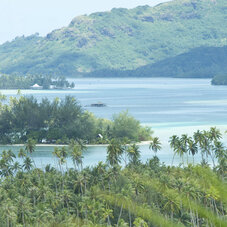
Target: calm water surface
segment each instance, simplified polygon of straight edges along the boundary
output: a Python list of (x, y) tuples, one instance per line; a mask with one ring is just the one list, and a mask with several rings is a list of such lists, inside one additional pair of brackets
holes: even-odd
[[(119, 79), (98, 79), (81, 79), (69, 80), (75, 82), (76, 86), (75, 89), (63, 91), (64, 90), (43, 90), (39, 91), (31, 90), (22, 90), (22, 94), (27, 95), (32, 95), (36, 97), (40, 100), (45, 97), (47, 97), (52, 100), (57, 97), (63, 98), (67, 95), (70, 95), (78, 99), (78, 100), (84, 108), (94, 113), (96, 116), (111, 119), (113, 115), (122, 111), (126, 110), (144, 124), (151, 126), (158, 134), (164, 142), (163, 149), (159, 154), (160, 160), (169, 164), (171, 162), (172, 154), (169, 149), (167, 143), (170, 130), (176, 133), (183, 128), (192, 130), (196, 127), (213, 126), (220, 126), (227, 125), (227, 86), (210, 86), (210, 79), (179, 79), (165, 78)], [(85, 165), (93, 165), (99, 161), (105, 161), (106, 153), (104, 147), (92, 147), (87, 150), (84, 155), (84, 159)], [(54, 163), (51, 153), (53, 148), (43, 147), (37, 150), (34, 159), (42, 166), (48, 163)], [(142, 156), (143, 162), (152, 156), (147, 146), (141, 146)], [(86, 106), (98, 102), (104, 102), (107, 106), (102, 108), (90, 107)], [(16, 90), (1, 90), (2, 93), (8, 96), (16, 95)]]

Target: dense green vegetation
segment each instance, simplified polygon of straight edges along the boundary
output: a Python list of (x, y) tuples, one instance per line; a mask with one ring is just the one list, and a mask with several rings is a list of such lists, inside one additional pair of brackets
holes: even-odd
[[(196, 48), (186, 53), (178, 55), (178, 56), (166, 59), (156, 63), (147, 65), (133, 70), (127, 70), (125, 71), (112, 69), (112, 70), (107, 69), (93, 72), (87, 74), (86, 76), (91, 77), (168, 77), (201, 78), (211, 78), (217, 74), (226, 74), (227, 70), (227, 46), (222, 47), (202, 47)], [(216, 77), (213, 81), (214, 84), (227, 83), (223, 81), (224, 78)]]
[(225, 75), (218, 75), (214, 76), (214, 78), (212, 80), (212, 84), (215, 85), (227, 85), (227, 74)]
[(0, 72), (10, 74), (16, 72), (22, 74), (36, 74), (74, 76), (105, 69), (131, 70), (144, 65), (156, 63), (167, 58), (171, 58), (202, 46), (212, 47), (219, 47), (227, 45), (227, 35), (226, 24), (227, 4), (226, 0), (176, 0), (153, 7), (141, 6), (131, 10), (123, 9), (114, 9), (109, 12), (105, 12), (95, 13), (88, 16), (84, 15), (73, 19), (69, 26), (53, 31), (45, 37), (41, 37), (37, 34), (27, 37), (19, 37), (0, 46)]
[[(174, 135), (170, 139), (170, 144), (176, 154), (181, 157), (182, 162), (179, 166), (166, 166), (160, 162), (156, 154), (161, 149), (161, 144), (158, 138), (153, 138), (150, 148), (156, 155), (144, 164), (140, 162), (140, 151), (137, 145), (127, 145), (112, 140), (108, 146), (106, 163), (99, 162), (96, 166), (83, 168), (83, 158), (82, 153), (84, 149), (84, 145), (72, 141), (69, 147), (56, 148), (53, 154), (58, 161), (59, 166), (55, 168), (49, 165), (42, 169), (35, 168), (30, 154), (34, 152), (36, 144), (30, 139), (24, 148), (18, 154), (22, 164), (15, 160), (16, 156), (10, 150), (2, 152), (0, 162), (0, 173), (1, 177), (0, 188), (0, 218), (1, 226), (92, 226), (146, 227), (150, 226), (171, 227), (201, 227), (205, 226), (210, 227), (218, 226), (223, 227), (227, 226), (227, 221), (226, 217), (227, 211), (227, 150), (220, 141), (221, 135), (217, 128), (212, 128), (208, 131), (196, 131), (192, 137), (185, 135), (179, 137)], [(200, 155), (203, 162), (199, 165), (189, 164), (187, 159)], [(66, 161), (66, 157), (71, 157), (75, 167), (68, 169)], [(207, 162), (208, 158), (214, 160), (214, 167), (210, 168)], [(125, 162), (125, 168), (120, 167)], [(182, 163), (184, 167), (180, 167)]]
[(63, 88), (72, 88), (76, 85), (73, 83), (70, 84), (64, 77), (62, 77), (52, 78), (51, 76), (33, 75), (27, 75), (25, 76), (0, 74), (0, 89), (30, 89), (33, 85), (37, 84), (45, 89), (50, 89), (51, 85), (54, 88), (62, 89)]
[(20, 97), (11, 97), (10, 100), (5, 100), (5, 96), (1, 96), (2, 103), (0, 105), (0, 143), (14, 143), (23, 143), (30, 138), (34, 139), (39, 143), (60, 143), (67, 144), (72, 139), (82, 139), (87, 141), (87, 143), (106, 143), (113, 138), (124, 140), (134, 141), (149, 140), (151, 132), (150, 128), (142, 127), (139, 122), (132, 117), (126, 112), (121, 113), (113, 117), (113, 121), (97, 118), (92, 114), (82, 109), (82, 108), (75, 98), (68, 96), (63, 100), (57, 98), (51, 102), (47, 98), (39, 102), (33, 96), (29, 97), (25, 97), (18, 94)]

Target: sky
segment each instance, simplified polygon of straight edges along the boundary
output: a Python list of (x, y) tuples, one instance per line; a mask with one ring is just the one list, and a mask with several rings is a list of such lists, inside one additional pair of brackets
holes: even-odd
[(158, 3), (168, 1), (166, 0), (0, 0), (0, 44), (1, 44), (7, 41), (10, 41), (16, 37), (24, 35), (27, 36), (33, 34), (37, 32), (43, 36), (55, 29), (57, 29), (68, 25), (72, 19), (76, 16), (93, 13), (94, 12), (106, 11), (110, 10), (115, 7), (132, 8), (141, 5), (148, 5), (152, 6), (158, 4)]

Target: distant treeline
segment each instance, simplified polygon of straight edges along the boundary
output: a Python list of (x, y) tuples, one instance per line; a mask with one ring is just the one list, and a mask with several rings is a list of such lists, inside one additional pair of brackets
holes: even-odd
[(0, 106), (0, 143), (8, 144), (21, 143), (26, 142), (29, 138), (34, 139), (39, 143), (57, 143), (68, 144), (71, 139), (81, 140), (85, 140), (89, 143), (106, 143), (113, 138), (118, 138), (123, 140), (138, 141), (150, 139), (151, 132), (150, 128), (146, 128), (141, 126), (139, 121), (136, 120), (126, 112), (121, 113), (113, 117), (113, 121), (97, 118), (92, 114), (82, 109), (82, 108), (75, 98), (68, 96), (63, 100), (57, 98), (51, 102), (46, 98), (39, 102), (33, 97), (24, 97), (22, 96), (17, 99), (12, 97), (4, 104), (5, 100), (5, 96), (1, 96), (2, 102)]
[(18, 75), (12, 75), (0, 74), (0, 89), (30, 89), (34, 84), (38, 84), (40, 86), (44, 89), (50, 89), (51, 87), (56, 88), (68, 88), (68, 87), (72, 88), (76, 85), (73, 83), (70, 84), (65, 77), (58, 77), (54, 78), (51, 76), (45, 75), (22, 75), (24, 76)]
[(138, 69), (124, 71), (112, 69), (106, 69), (98, 71), (92, 72), (86, 75), (88, 77), (171, 77), (194, 78), (211, 78), (215, 75), (220, 74), (226, 74), (227, 70), (227, 46), (222, 47), (202, 47), (193, 49), (186, 53), (173, 57), (164, 60), (153, 64), (149, 64), (145, 66), (137, 68)]
[[(227, 71), (227, 45), (222, 47), (201, 47), (193, 49), (186, 53), (178, 55), (174, 57), (168, 58), (153, 64), (149, 64), (138, 68), (134, 70), (126, 70), (114, 69), (108, 68), (87, 73), (81, 73), (81, 77), (103, 77), (101, 78), (114, 77), (112, 78), (118, 77), (122, 78), (123, 77), (166, 77), (189, 78), (212, 78), (216, 75), (225, 75)], [(64, 77), (60, 77), (54, 78), (50, 76), (40, 75), (28, 75), (21, 76), (15, 75), (0, 75), (0, 89), (29, 89), (32, 85), (37, 84), (41, 86), (45, 89), (49, 89), (51, 85), (56, 88), (60, 88), (75, 87), (74, 83), (70, 84)], [(224, 77), (219, 77), (219, 79), (215, 79), (211, 84), (227, 84), (223, 81)]]
[(214, 76), (214, 78), (212, 80), (212, 85), (227, 85), (227, 70), (225, 75), (218, 75)]

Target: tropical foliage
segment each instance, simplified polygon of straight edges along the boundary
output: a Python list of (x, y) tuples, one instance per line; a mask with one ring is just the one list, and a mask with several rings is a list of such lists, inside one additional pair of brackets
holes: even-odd
[[(217, 128), (212, 128), (208, 131), (195, 132), (193, 138), (186, 135), (180, 137), (172, 136), (169, 142), (176, 154), (182, 156), (192, 156), (196, 153), (205, 158), (201, 164), (187, 164), (183, 167), (177, 166), (168, 166), (161, 164), (157, 156), (152, 157), (145, 163), (140, 162), (140, 150), (135, 144), (129, 145), (113, 140), (108, 147), (106, 163), (99, 162), (95, 167), (83, 167), (83, 158), (82, 154), (85, 148), (83, 144), (72, 140), (69, 147), (56, 148), (53, 154), (58, 162), (58, 167), (47, 166), (43, 169), (35, 168), (30, 154), (34, 147), (33, 141), (29, 141), (26, 145), (26, 150), (21, 149), (19, 153), (19, 160), (12, 151), (3, 151), (0, 160), (0, 173), (1, 177), (0, 188), (0, 218), (1, 226), (116, 226), (123, 227), (127, 226), (144, 227), (152, 226), (171, 227), (191, 226), (195, 227), (210, 226), (218, 226), (223, 227), (227, 226), (227, 150), (220, 141), (221, 135)], [(152, 141), (151, 148), (155, 151), (159, 150), (161, 143), (157, 137)], [(215, 166), (211, 167), (205, 162), (207, 156), (212, 156), (214, 151)], [(67, 156), (71, 158), (75, 167), (69, 168), (66, 161)], [(192, 147), (197, 147), (196, 152), (192, 151)], [(122, 169), (121, 163), (125, 163)]]
[(149, 140), (151, 133), (151, 129), (146, 127), (142, 127), (138, 121), (128, 114), (128, 112), (123, 112), (118, 115), (114, 116), (113, 121), (97, 118), (92, 114), (84, 110), (74, 97), (67, 96), (62, 100), (56, 98), (51, 102), (46, 98), (39, 102), (32, 96), (25, 97), (18, 94), (18, 97), (12, 97), (7, 101), (5, 96), (1, 95), (0, 112), (0, 142), (6, 144), (24, 143), (30, 138), (35, 140), (39, 143), (57, 143), (68, 144), (71, 139), (84, 140), (88, 143), (106, 143), (113, 138), (124, 140), (134, 141)]

